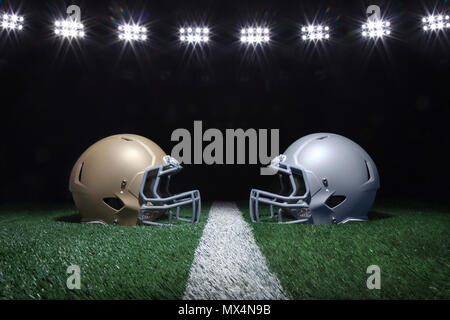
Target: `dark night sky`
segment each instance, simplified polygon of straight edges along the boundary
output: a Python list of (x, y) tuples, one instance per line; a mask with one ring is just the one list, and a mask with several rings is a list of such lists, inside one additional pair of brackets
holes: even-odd
[[(310, 1), (236, 1), (0, 1), (0, 12), (10, 7), (26, 16), (26, 28), (19, 36), (0, 34), (0, 93), (1, 122), (0, 167), (2, 175), (0, 202), (35, 201), (70, 201), (68, 182), (70, 171), (77, 158), (89, 145), (106, 136), (118, 133), (136, 133), (154, 140), (168, 153), (175, 144), (169, 140), (173, 129), (186, 128), (193, 132), (193, 120), (202, 120), (205, 128), (280, 128), (281, 151), (298, 138), (310, 133), (323, 131), (341, 134), (359, 143), (374, 158), (381, 176), (380, 196), (389, 197), (427, 197), (448, 196), (448, 163), (450, 100), (449, 77), (450, 31), (437, 37), (425, 34), (420, 30), (422, 14), (435, 10), (450, 10), (445, 1)], [(251, 187), (262, 186), (269, 178), (259, 176), (259, 165), (213, 166), (187, 164), (183, 173), (174, 179), (180, 189), (197, 187), (206, 199), (246, 199)], [(87, 38), (80, 43), (65, 44), (52, 36), (51, 21), (62, 14), (68, 4), (80, 4), (87, 31)], [(393, 37), (375, 45), (360, 38), (359, 30), (368, 4), (379, 4), (392, 23)], [(211, 45), (203, 50), (186, 49), (177, 42), (177, 29), (180, 24), (194, 19), (209, 24), (213, 33)], [(247, 50), (237, 42), (236, 33), (249, 20), (268, 21), (273, 33), (273, 43), (263, 49)], [(148, 43), (132, 47), (117, 43), (110, 14), (118, 20), (141, 19), (150, 30)], [(316, 47), (302, 44), (298, 36), (299, 24), (315, 18), (319, 21), (328, 21), (333, 31), (331, 42)]]

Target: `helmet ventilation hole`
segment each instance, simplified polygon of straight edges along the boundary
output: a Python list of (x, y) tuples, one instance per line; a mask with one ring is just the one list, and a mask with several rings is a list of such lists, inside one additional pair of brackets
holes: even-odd
[(317, 138), (317, 140), (323, 140), (327, 138), (328, 138), (328, 136), (325, 136)]
[(346, 197), (346, 196), (337, 195), (333, 195), (328, 198), (326, 202), (326, 205), (331, 208), (335, 208), (336, 207), (344, 201), (345, 201)]
[(110, 207), (116, 210), (120, 210), (124, 205), (124, 204), (119, 198), (115, 197), (111, 197), (109, 198), (105, 198), (103, 199), (104, 203), (108, 205)]
[(124, 137), (122, 137), (123, 140), (128, 141), (134, 141), (132, 139)]
[(370, 170), (369, 169), (369, 165), (367, 161), (365, 159), (365, 163), (367, 172), (367, 180), (370, 180), (371, 178)]
[(81, 165), (78, 177), (78, 180), (81, 184), (82, 180), (82, 171), (83, 173), (84, 161)]

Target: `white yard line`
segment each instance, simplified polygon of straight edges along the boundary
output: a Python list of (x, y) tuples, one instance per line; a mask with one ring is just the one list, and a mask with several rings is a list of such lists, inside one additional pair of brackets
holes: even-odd
[(183, 299), (207, 299), (233, 299), (237, 300), (246, 299), (252, 300), (259, 299), (288, 299), (281, 286), (280, 282), (276, 276), (269, 271), (265, 259), (256, 243), (250, 226), (244, 220), (235, 203), (224, 203), (214, 202), (212, 207), (198, 247), (196, 250), (185, 293)]

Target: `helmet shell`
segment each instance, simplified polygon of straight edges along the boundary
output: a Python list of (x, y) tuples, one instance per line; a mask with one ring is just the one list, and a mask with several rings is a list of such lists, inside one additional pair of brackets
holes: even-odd
[(163, 150), (152, 141), (141, 136), (130, 134), (121, 134), (105, 138), (90, 146), (80, 157), (75, 164), (70, 175), (69, 187), (75, 203), (84, 222), (114, 223), (124, 225), (135, 225), (137, 221), (137, 215), (140, 207), (139, 198), (139, 192), (144, 173), (149, 168), (162, 165), (165, 154)]
[(305, 183), (308, 183), (311, 198), (310, 207), (313, 223), (318, 224), (335, 222), (340, 223), (352, 220), (367, 220), (368, 214), (380, 185), (379, 176), (375, 163), (365, 150), (348, 138), (333, 133), (316, 133), (301, 138), (292, 144), (284, 153), (286, 157), (285, 164), (302, 169), (305, 173)]

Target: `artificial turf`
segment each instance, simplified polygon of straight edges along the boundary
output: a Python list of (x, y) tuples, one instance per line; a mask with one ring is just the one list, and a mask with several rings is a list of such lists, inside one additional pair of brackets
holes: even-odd
[[(29, 205), (28, 209), (18, 206), (0, 207), (0, 299), (182, 299), (194, 255), (206, 221), (210, 205), (203, 205), (201, 222), (197, 224), (188, 224), (169, 227), (139, 226), (130, 227), (120, 226), (87, 225), (78, 223), (77, 210), (72, 206), (41, 206)], [(69, 265), (79, 265), (81, 275), (81, 290), (69, 290), (65, 284), (69, 276), (66, 272)]]
[[(293, 299), (450, 299), (450, 230), (450, 206), (442, 206), (410, 201), (400, 203), (395, 201), (383, 201), (376, 204), (369, 216), (370, 221), (335, 225), (283, 225), (263, 223), (251, 224), (256, 241), (266, 258), (270, 270), (278, 276), (284, 288)], [(368, 290), (366, 283), (369, 276), (366, 272), (369, 265), (378, 265), (381, 270), (381, 289)], [(248, 205), (242, 202), (239, 207), (249, 222)]]
[[(78, 223), (74, 206), (30, 206), (26, 209), (16, 206), (0, 207), (0, 299), (180, 299), (183, 295), (194, 253), (205, 225), (209, 206), (203, 206), (201, 224), (169, 227), (131, 227), (88, 225)], [(267, 260), (270, 270), (278, 276), (284, 288), (293, 299), (450, 299), (448, 280), (450, 275), (449, 235), (450, 217), (448, 206), (432, 206), (414, 201), (399, 203), (385, 201), (377, 203), (371, 213), (369, 222), (322, 226), (302, 225), (251, 224), (256, 240)], [(77, 264), (81, 271), (81, 290), (70, 290), (66, 288), (67, 266)], [(374, 264), (381, 268), (381, 290), (370, 290), (366, 288), (367, 267)], [(240, 208), (248, 221), (248, 207), (241, 203)]]

